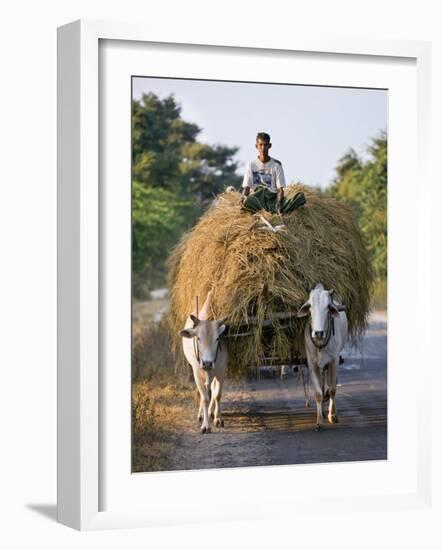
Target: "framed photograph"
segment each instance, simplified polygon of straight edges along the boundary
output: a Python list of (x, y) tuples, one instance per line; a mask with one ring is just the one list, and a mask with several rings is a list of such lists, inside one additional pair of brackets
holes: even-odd
[[(431, 439), (427, 422), (429, 370), (426, 328), (406, 321), (431, 315), (425, 289), (431, 288), (430, 260), (432, 239), (426, 205), (431, 204), (432, 191), (428, 175), (430, 46), (422, 43), (347, 38), (246, 43), (235, 39), (157, 35), (137, 25), (78, 20), (58, 30), (58, 521), (80, 530), (214, 521), (255, 519), (314, 513), (339, 501), (340, 511), (357, 508), (364, 511), (427, 506), (431, 495)], [(317, 311), (326, 295), (325, 317)], [(420, 377), (415, 377), (416, 357), (420, 357)], [(319, 368), (314, 357), (328, 357)], [(413, 353), (402, 343), (414, 341)]]

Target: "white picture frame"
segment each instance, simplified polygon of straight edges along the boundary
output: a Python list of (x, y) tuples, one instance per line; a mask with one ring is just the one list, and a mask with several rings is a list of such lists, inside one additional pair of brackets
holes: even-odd
[[(103, 207), (100, 184), (100, 89), (100, 45), (105, 41), (124, 41), (127, 48), (139, 43), (175, 45), (176, 65), (180, 63), (179, 50), (199, 46), (210, 57), (213, 48), (228, 48), (231, 57), (244, 52), (269, 52), (282, 57), (289, 52), (302, 52), (320, 56), (352, 57), (358, 64), (371, 57), (393, 60), (407, 59), (416, 64), (417, 97), (416, 106), (417, 117), (416, 144), (417, 179), (423, 203), (431, 204), (431, 184), (428, 171), (431, 107), (429, 93), (430, 71), (430, 44), (422, 42), (371, 40), (343, 37), (308, 39), (300, 37), (280, 40), (269, 45), (260, 37), (253, 43), (232, 37), (198, 35), (190, 41), (185, 32), (168, 36), (134, 24), (94, 21), (77, 21), (59, 28), (58, 36), (58, 522), (82, 530), (122, 527), (148, 526), (181, 522), (208, 521), (210, 516), (189, 514), (183, 499), (166, 510), (167, 502), (162, 506), (129, 507), (126, 501), (103, 512), (100, 487), (103, 482), (102, 461), (103, 446), (101, 428), (102, 403), (100, 338), (102, 319), (100, 304), (103, 299), (101, 233), (100, 215)], [(336, 495), (342, 513), (355, 507), (365, 511), (429, 506), (431, 499), (431, 436), (427, 421), (430, 362), (424, 362), (420, 377), (413, 381), (416, 403), (411, 424), (415, 432), (415, 456), (409, 467), (414, 469), (412, 489), (354, 496)], [(429, 289), (432, 285), (430, 263), (432, 240), (429, 215), (422, 204), (418, 211), (419, 225), (416, 231), (417, 250), (416, 267), (411, 279), (421, 289)], [(152, 474), (146, 482), (151, 484), (154, 493), (163, 485), (185, 488), (195, 483), (222, 483), (218, 472), (178, 473), (167, 481), (164, 474)], [(271, 494), (272, 506), (280, 515), (287, 506), (302, 513), (311, 513), (333, 501), (316, 495), (302, 502), (282, 491)], [(246, 506), (232, 505), (217, 515), (217, 521), (264, 517), (266, 494), (259, 498), (249, 498)], [(421, 290), (413, 307), (424, 318), (430, 318), (430, 306)], [(223, 473), (237, 482), (248, 477), (253, 484), (252, 474), (231, 470)], [(415, 354), (424, 355), (429, 335), (423, 331)], [(281, 475), (287, 476), (294, 467), (283, 467)], [(389, 223), (401, 223), (396, 214)], [(342, 473), (347, 466), (343, 464), (338, 469)], [(408, 361), (405, 355), (397, 360)]]

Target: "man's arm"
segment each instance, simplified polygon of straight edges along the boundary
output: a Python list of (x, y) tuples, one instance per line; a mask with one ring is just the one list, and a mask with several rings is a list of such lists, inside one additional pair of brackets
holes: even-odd
[(251, 186), (253, 179), (252, 180), (252, 175), (251, 162), (247, 163), (242, 186), (243, 190), (242, 191), (242, 200), (243, 202), (250, 193)]
[(278, 169), (276, 173), (277, 196), (276, 203), (276, 208), (279, 213), (280, 209), (283, 202), (284, 196), (284, 189), (286, 186), (284, 171), (283, 170), (282, 165), (278, 160)]
[(277, 189), (276, 208), (279, 214), (280, 210), (284, 197), (284, 189), (281, 187)]

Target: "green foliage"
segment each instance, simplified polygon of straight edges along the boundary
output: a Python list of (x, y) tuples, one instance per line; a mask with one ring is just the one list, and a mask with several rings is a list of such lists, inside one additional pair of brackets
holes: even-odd
[(164, 284), (164, 262), (170, 249), (178, 240), (183, 231), (191, 227), (208, 206), (215, 195), (224, 190), (226, 186), (238, 184), (240, 180), (236, 174), (237, 164), (233, 159), (238, 148), (219, 145), (213, 146), (196, 141), (201, 129), (196, 125), (181, 119), (181, 108), (172, 95), (162, 99), (152, 93), (142, 95), (141, 99), (132, 101), (132, 181), (133, 259), (134, 293), (138, 295), (155, 285)]
[(176, 195), (170, 191), (159, 188), (145, 187), (135, 180), (132, 184), (132, 229), (134, 288), (136, 295), (140, 291), (144, 280), (148, 280), (154, 283), (161, 282), (164, 276), (164, 262), (167, 256), (169, 247), (173, 246), (181, 234), (185, 221), (184, 213), (189, 206), (188, 202), (177, 200)]
[(184, 192), (189, 193), (197, 199), (202, 207), (212, 200), (215, 195), (222, 191), (228, 186), (239, 182), (238, 176), (236, 176), (237, 163), (232, 160), (232, 156), (236, 153), (237, 149), (220, 145), (212, 146), (199, 143), (188, 143), (183, 145), (182, 150), (183, 157), (180, 166), (180, 171), (182, 176), (181, 183)]
[(384, 288), (387, 275), (387, 136), (383, 131), (378, 137), (374, 138), (368, 148), (369, 158), (365, 160), (360, 159), (354, 151), (350, 150), (340, 161), (336, 169), (337, 177), (328, 192), (336, 197), (347, 201), (352, 205), (367, 244), (377, 287)]

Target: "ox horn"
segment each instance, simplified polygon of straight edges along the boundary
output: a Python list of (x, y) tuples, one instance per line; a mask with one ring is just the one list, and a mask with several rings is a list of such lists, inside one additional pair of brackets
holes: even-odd
[(195, 315), (191, 314), (190, 317), (194, 324), (194, 328), (195, 327), (200, 323), (200, 320)]

